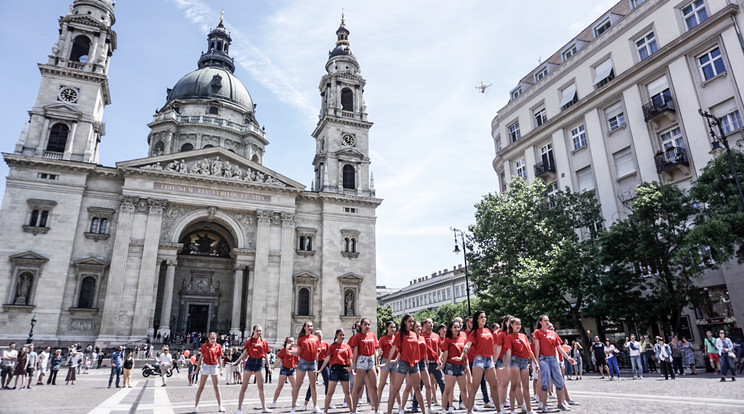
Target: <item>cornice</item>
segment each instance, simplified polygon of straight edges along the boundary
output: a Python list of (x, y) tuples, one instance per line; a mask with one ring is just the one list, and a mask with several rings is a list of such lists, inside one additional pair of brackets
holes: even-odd
[(324, 192), (302, 191), (299, 195), (298, 200), (317, 201), (328, 201), (356, 204), (356, 205), (377, 207), (382, 203), (383, 199), (363, 196), (355, 196), (332, 193)]
[(326, 114), (318, 123), (312, 134), (312, 136), (317, 138), (321, 130), (324, 129), (327, 124), (332, 123), (350, 126), (357, 127), (365, 129), (369, 129), (373, 126), (373, 122), (359, 120), (337, 116), (329, 115)]
[(3, 156), (8, 166), (41, 166), (50, 169), (89, 173), (97, 171), (96, 169), (103, 166), (95, 164), (75, 161), (52, 159), (45, 158), (12, 153), (2, 153)]

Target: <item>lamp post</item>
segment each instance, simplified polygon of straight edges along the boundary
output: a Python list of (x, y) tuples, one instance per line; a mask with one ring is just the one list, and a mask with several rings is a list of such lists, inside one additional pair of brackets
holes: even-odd
[(26, 344), (28, 344), (32, 343), (33, 334), (33, 330), (35, 325), (37, 321), (35, 315), (36, 314), (34, 314), (30, 322), (30, 330), (29, 335), (26, 341)]
[(472, 315), (470, 300), (469, 276), (467, 264), (466, 251), (466, 247), (464, 239), (464, 232), (454, 227), (450, 227), (454, 234), (455, 247), (453, 252), (459, 255), (460, 251), (457, 238), (458, 234), (461, 238), (463, 248), (462, 250), (463, 254), (465, 275), (466, 283), (467, 303), (468, 309), (468, 315)]
[[(709, 128), (710, 134), (713, 139), (712, 152), (716, 152), (720, 151), (719, 141), (722, 143), (726, 150), (729, 162), (735, 181), (742, 207), (744, 210), (744, 196), (735, 164), (732, 152), (729, 145), (728, 140), (721, 124), (721, 120), (714, 115), (700, 109), (698, 111), (701, 116), (705, 118)], [(717, 125), (720, 137), (717, 136), (714, 129)]]

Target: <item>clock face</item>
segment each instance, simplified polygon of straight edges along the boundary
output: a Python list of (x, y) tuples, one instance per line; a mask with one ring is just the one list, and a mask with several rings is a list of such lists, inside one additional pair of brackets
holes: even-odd
[(344, 134), (342, 138), (342, 144), (346, 146), (354, 146), (355, 144), (355, 139), (354, 135), (350, 134), (346, 133), (348, 134)]
[(60, 91), (59, 96), (59, 98), (63, 101), (72, 103), (77, 102), (78, 97), (78, 93), (75, 89), (71, 88), (64, 88)]

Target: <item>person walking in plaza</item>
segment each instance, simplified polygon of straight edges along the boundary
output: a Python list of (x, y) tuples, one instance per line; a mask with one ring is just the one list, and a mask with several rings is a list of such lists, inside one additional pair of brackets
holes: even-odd
[(641, 335), (639, 339), (641, 352), (640, 354), (641, 358), (642, 369), (642, 373), (649, 373), (648, 359), (648, 355), (646, 353), (646, 347), (648, 340), (647, 336)]
[(246, 340), (241, 355), (232, 365), (239, 366), (242, 360), (246, 360), (243, 371), (242, 383), (238, 401), (238, 408), (235, 414), (242, 414), (242, 406), (246, 391), (252, 375), (257, 378), (257, 385), (263, 413), (267, 414), (272, 412), (266, 407), (264, 391), (264, 379), (260, 372), (270, 363), (269, 358), (270, 349), (267, 341), (262, 338), (262, 325), (255, 325), (252, 330), (252, 334), (250, 338)]
[(559, 335), (554, 331), (549, 329), (551, 324), (548, 315), (540, 315), (538, 322), (538, 328), (533, 334), (533, 339), (535, 346), (535, 355), (538, 356), (540, 379), (540, 410), (547, 413), (547, 393), (551, 383), (555, 386), (558, 402), (558, 407), (560, 410), (569, 411), (568, 403), (565, 400), (565, 395), (562, 391), (565, 385), (555, 352), (559, 352), (573, 364), (573, 358), (567, 355), (560, 346), (562, 341)]
[[(131, 380), (132, 376), (132, 372), (134, 368), (135, 361), (132, 355), (132, 351), (127, 351), (127, 354), (123, 361), (122, 365), (123, 371), (123, 381), (122, 388), (132, 388)], [(161, 373), (162, 371), (162, 365), (161, 367)]]
[(616, 376), (619, 381), (621, 378), (616, 355), (619, 353), (619, 352), (609, 339), (606, 339), (604, 348), (605, 356), (608, 366), (608, 370), (611, 382)]
[[(319, 342), (318, 353), (317, 365), (320, 366), (325, 359), (328, 350), (329, 344), (323, 340), (323, 335), (321, 330), (315, 330), (315, 334), (318, 338)], [(317, 371), (321, 374), (324, 385), (324, 395), (326, 395), (328, 391), (328, 384), (330, 372), (329, 366), (327, 366), (322, 370)], [(305, 409), (311, 398), (311, 387), (315, 386), (314, 384), (310, 384), (306, 392), (304, 404)]]
[(335, 333), (334, 342), (328, 347), (325, 357), (317, 372), (321, 372), (330, 366), (329, 383), (325, 397), (323, 413), (327, 414), (338, 382), (341, 382), (344, 395), (344, 399), (349, 407), (355, 406), (350, 394), (349, 383), (350, 373), (353, 375), (352, 363), (353, 351), (349, 344), (344, 344), (345, 334), (344, 329), (338, 329)]
[(172, 368), (173, 362), (172, 356), (169, 351), (169, 348), (166, 344), (162, 349), (160, 354), (158, 357), (159, 366), (162, 382), (162, 387), (167, 386), (166, 379), (168, 370)]
[(691, 372), (691, 375), (697, 375), (696, 370), (696, 360), (694, 352), (694, 348), (692, 343), (688, 341), (686, 337), (682, 337), (682, 343), (681, 347), (682, 353), (683, 365), (690, 368)]
[(654, 347), (655, 354), (660, 366), (661, 372), (668, 381), (670, 374), (673, 381), (676, 377), (671, 363), (672, 362), (671, 349), (669, 345), (665, 343), (663, 337), (657, 336), (656, 339), (657, 343)]
[(35, 385), (44, 385), (44, 376), (47, 370), (48, 369), (51, 349), (48, 345), (39, 355), (39, 362), (38, 364), (39, 368), (39, 372), (38, 379)]
[(314, 414), (320, 414), (321, 410), (317, 403), (317, 397), (316, 390), (314, 386), (316, 379), (316, 372), (317, 368), (316, 363), (320, 342), (317, 337), (313, 333), (313, 321), (306, 321), (303, 325), (297, 339), (298, 346), (292, 352), (301, 358), (298, 363), (295, 384), (292, 391), (292, 403), (290, 413), (295, 414), (296, 403), (298, 398), (300, 389), (303, 383), (305, 377), (307, 374), (311, 387), (311, 396), (314, 406)]
[(486, 313), (483, 311), (477, 311), (473, 316), (473, 328), (468, 334), (468, 340), (463, 351), (466, 355), (471, 352), (474, 354), (472, 373), (472, 380), (471, 387), (468, 394), (470, 401), (466, 404), (470, 411), (474, 410), (475, 400), (475, 394), (482, 379), (485, 378), (490, 388), (490, 396), (494, 403), (494, 407), (499, 407), (499, 403), (498, 385), (493, 357), (494, 353), (494, 339), (493, 334), (488, 327)]
[(18, 355), (18, 351), (15, 349), (16, 345), (14, 342), (10, 342), (8, 348), (2, 351), (2, 357), (1, 361), (2, 365), (2, 369), (0, 385), (1, 385), (2, 389), (10, 389), (10, 382), (12, 379), (14, 370)]
[(109, 379), (108, 384), (108, 388), (111, 388), (112, 383), (114, 376), (116, 379), (115, 384), (116, 388), (120, 388), (120, 377), (122, 373), (122, 363), (123, 361), (122, 346), (118, 346), (116, 351), (113, 352), (111, 356), (111, 370)]
[[(406, 314), (402, 319), (400, 329), (396, 334), (393, 340), (393, 345), (387, 357), (388, 361), (388, 365), (397, 364), (396, 374), (392, 376), (388, 400), (387, 414), (391, 414), (396, 395), (399, 392), (404, 379), (409, 383), (418, 385), (420, 382), (420, 373), (418, 363), (422, 358), (419, 354), (419, 345), (417, 336), (414, 330), (415, 321), (412, 315)], [(422, 413), (425, 414), (425, 408), (422, 394), (418, 386), (413, 387), (415, 396), (418, 400)], [(397, 359), (393, 357), (399, 349), (400, 351)], [(401, 401), (401, 408), (405, 402)]]
[[(380, 351), (379, 360), (379, 364), (380, 372), (378, 390), (378, 401), (382, 401), (382, 395), (387, 383), (388, 376), (391, 376), (391, 384), (392, 382), (392, 375), (394, 375), (396, 371), (396, 366), (393, 364), (388, 364), (389, 360), (388, 359), (393, 342), (397, 329), (397, 327), (394, 321), (386, 321), (386, 334), (379, 339), (378, 346)], [(400, 394), (396, 394), (393, 399), (398, 402), (399, 406), (402, 406)], [(398, 359), (398, 351), (393, 357), (393, 359)]]
[(444, 393), (444, 379), (442, 371), (439, 367), (439, 358), (441, 354), (441, 347), (444, 338), (433, 332), (434, 324), (432, 318), (428, 318), (424, 320), (422, 335), (426, 343), (426, 351), (427, 371), (429, 375), (429, 384), (431, 385), (427, 390), (427, 400), (437, 406), (437, 396), (436, 387), (439, 385), (440, 393)]
[(20, 389), (24, 389), (25, 382), (29, 360), (29, 356), (27, 348), (24, 346), (19, 350), (14, 370), (14, 374), (15, 380), (14, 385), (11, 389), (17, 389), (19, 379), (21, 380)]
[(440, 360), (440, 366), (443, 370), (445, 377), (445, 388), (442, 395), (442, 408), (447, 410), (448, 414), (453, 414), (455, 409), (453, 405), (454, 386), (457, 383), (460, 393), (464, 400), (468, 402), (468, 386), (465, 373), (469, 368), (466, 357), (463, 352), (467, 339), (466, 335), (461, 335), (461, 324), (458, 320), (453, 319), (448, 326), (442, 348), (442, 354)]
[(49, 377), (47, 381), (47, 385), (56, 385), (56, 379), (63, 362), (63, 358), (61, 354), (61, 349), (56, 349), (54, 356), (50, 360), (50, 372)]
[(635, 334), (631, 334), (629, 339), (626, 336), (626, 340), (624, 346), (628, 350), (631, 363), (633, 374), (633, 380), (639, 379), (643, 379), (643, 369), (641, 361), (641, 344), (636, 339)]
[(29, 343), (28, 348), (28, 362), (26, 372), (27, 370), (27, 379), (26, 388), (31, 389), (32, 382), (34, 378), (34, 374), (38, 368), (38, 354), (34, 350), (34, 345)]
[[(727, 370), (731, 372), (731, 381), (736, 381), (736, 367), (735, 363), (736, 359), (736, 355), (734, 352), (734, 347), (731, 339), (726, 337), (724, 330), (719, 330), (719, 336), (716, 340), (716, 346), (719, 352), (721, 367), (721, 383), (726, 381)], [(20, 352), (19, 354), (19, 362), (20, 360)]]
[(714, 370), (714, 374), (720, 374), (721, 371), (720, 358), (719, 352), (716, 345), (717, 338), (713, 337), (712, 333), (710, 330), (706, 332), (706, 336), (703, 341), (705, 351), (709, 360), (711, 368)]
[[(272, 370), (279, 366), (281, 366), (277, 385), (270, 408), (271, 409), (275, 408), (278, 399), (286, 381), (290, 382), (291, 390), (295, 388), (295, 380), (296, 370), (299, 360), (299, 356), (294, 355), (291, 350), (294, 344), (294, 337), (286, 337), (282, 348), (278, 353), (276, 363), (271, 368)], [(312, 382), (310, 386), (314, 386)]]
[(648, 338), (644, 349), (647, 357), (648, 366), (649, 372), (654, 373), (658, 371), (656, 362), (657, 358), (655, 350), (657, 345), (652, 344), (650, 338)]
[(505, 351), (504, 358), (505, 369), (509, 371), (511, 386), (509, 395), (510, 397), (510, 411), (515, 413), (515, 400), (521, 407), (523, 412), (529, 414), (533, 414), (529, 388), (529, 368), (530, 362), (539, 364), (529, 345), (529, 338), (523, 333), (521, 333), (521, 319), (512, 317), (509, 321), (503, 342)]
[[(82, 361), (82, 355), (73, 347), (70, 351), (70, 355), (68, 355), (67, 362), (68, 371), (66, 377), (66, 385), (70, 385), (70, 381), (73, 386), (76, 379), (76, 375), (77, 369), (79, 365)], [(117, 389), (118, 387), (118, 376), (117, 378)]]
[(581, 353), (583, 349), (579, 341), (573, 341), (571, 350), (570, 355), (576, 361), (572, 365), (573, 370), (577, 377), (576, 379), (581, 380), (583, 373), (583, 362)]
[(223, 375), (222, 357), (223, 353), (222, 346), (217, 341), (217, 334), (214, 332), (210, 332), (207, 342), (201, 347), (200, 351), (201, 357), (198, 362), (199, 369), (202, 375), (199, 381), (195, 399), (195, 404), (192, 413), (197, 413), (199, 401), (207, 379), (211, 377), (214, 390), (218, 406), (218, 412), (225, 412), (225, 408), (222, 405), (221, 393), (219, 387), (219, 376)]
[(681, 342), (676, 335), (675, 335), (670, 338), (669, 345), (672, 351), (672, 361), (673, 369), (677, 375), (684, 375), (684, 367), (682, 361), (682, 357)]
[(357, 412), (356, 407), (365, 386), (367, 387), (368, 393), (371, 397), (371, 404), (374, 411), (379, 414), (379, 404), (377, 388), (377, 380), (376, 367), (378, 363), (376, 352), (378, 345), (376, 334), (370, 331), (371, 321), (366, 318), (360, 319), (361, 331), (350, 338), (348, 344), (351, 348), (353, 353), (352, 362), (356, 380), (353, 388), (350, 409), (351, 412)]
[(600, 340), (599, 336), (595, 336), (594, 341), (591, 346), (592, 351), (594, 359), (595, 366), (601, 375), (601, 379), (605, 379), (605, 367), (607, 370), (607, 374), (609, 377), (609, 368), (607, 364), (606, 357), (604, 350), (604, 344)]

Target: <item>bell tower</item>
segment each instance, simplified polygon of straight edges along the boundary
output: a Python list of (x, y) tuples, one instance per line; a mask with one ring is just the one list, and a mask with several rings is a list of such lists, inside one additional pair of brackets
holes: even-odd
[(315, 176), (313, 187), (314, 191), (364, 196), (374, 196), (374, 187), (371, 183), (368, 133), (372, 123), (368, 121), (363, 95), (366, 81), (361, 75), (360, 66), (352, 52), (348, 38), (350, 33), (346, 27), (344, 17), (342, 13), (341, 25), (336, 32), (337, 39), (335, 48), (329, 52), (329, 57), (325, 67), (326, 73), (321, 79), (319, 86), (321, 98), (321, 107), (318, 124), (312, 135), (316, 141), (316, 155), (313, 161)]
[(42, 79), (35, 105), (29, 112), (30, 117), (27, 134), (22, 135), (15, 149), (16, 153), (47, 158), (97, 163), (99, 158), (99, 145), (105, 130), (103, 119), (104, 107), (111, 103), (107, 73), (112, 54), (116, 47), (116, 33), (111, 29), (115, 22), (113, 0), (74, 0), (67, 14), (59, 19), (59, 36), (45, 64), (39, 64)]

